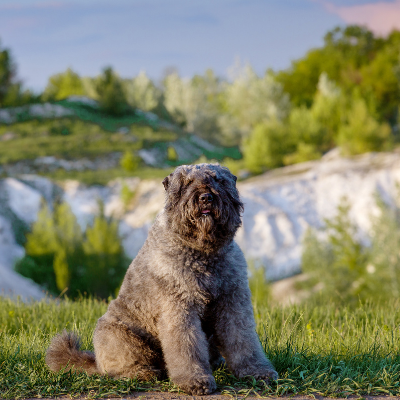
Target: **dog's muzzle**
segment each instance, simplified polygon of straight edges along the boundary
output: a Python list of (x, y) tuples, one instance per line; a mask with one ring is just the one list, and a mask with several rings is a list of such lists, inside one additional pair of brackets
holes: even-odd
[(211, 213), (211, 208), (213, 199), (213, 195), (210, 193), (204, 193), (199, 196), (199, 202), (201, 206), (203, 215), (207, 215)]

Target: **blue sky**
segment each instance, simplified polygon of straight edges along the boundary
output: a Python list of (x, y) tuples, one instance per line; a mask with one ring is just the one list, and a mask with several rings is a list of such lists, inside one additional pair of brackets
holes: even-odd
[[(104, 66), (112, 65), (122, 77), (132, 77), (144, 69), (153, 79), (159, 79), (166, 67), (175, 66), (182, 76), (191, 76), (196, 73), (202, 73), (210, 66), (218, 75), (225, 76), (228, 68), (234, 64), (236, 58), (250, 63), (260, 75), (267, 68), (281, 69), (289, 66), (291, 60), (300, 57), (309, 49), (322, 44), (324, 34), (335, 26), (355, 22), (366, 24), (378, 32), (387, 27), (387, 15), (394, 16), (393, 24), (400, 23), (400, 0), (385, 1), (347, 0), (157, 0), (0, 0), (0, 38), (4, 47), (10, 48), (18, 67), (18, 74), (24, 81), (26, 86), (39, 90), (43, 89), (49, 76), (71, 67), (83, 76), (96, 76)], [(381, 28), (377, 16), (381, 12), (385, 25)]]

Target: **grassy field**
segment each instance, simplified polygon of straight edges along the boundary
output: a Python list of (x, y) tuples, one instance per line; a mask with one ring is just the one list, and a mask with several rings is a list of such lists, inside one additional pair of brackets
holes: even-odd
[[(280, 374), (279, 381), (268, 386), (261, 382), (237, 380), (224, 369), (216, 371), (215, 375), (219, 389), (226, 393), (239, 392), (243, 394), (256, 391), (261, 395), (278, 395), (298, 393), (307, 394), (318, 394), (335, 397), (352, 395), (385, 394), (400, 395), (400, 303), (394, 302), (384, 305), (361, 305), (351, 310), (330, 305), (306, 305), (283, 308), (276, 306), (268, 307), (264, 305), (255, 307), (258, 333), (268, 356), (272, 361)], [(37, 302), (26, 304), (0, 298), (0, 399), (59, 396), (68, 394), (72, 396), (82, 395), (93, 398), (108, 396), (123, 396), (132, 391), (156, 390), (179, 391), (170, 381), (154, 382), (142, 382), (132, 379), (115, 380), (100, 376), (89, 377), (85, 374), (65, 373), (53, 374), (48, 371), (44, 362), (45, 351), (51, 337), (65, 328), (79, 332), (85, 349), (92, 349), (91, 339), (96, 320), (106, 309), (108, 303), (91, 299)]]

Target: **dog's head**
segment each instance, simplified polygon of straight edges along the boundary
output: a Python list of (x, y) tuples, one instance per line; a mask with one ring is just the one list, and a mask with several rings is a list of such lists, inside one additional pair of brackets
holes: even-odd
[(241, 214), (243, 210), (243, 204), (240, 200), (236, 185), (236, 177), (226, 168), (219, 165), (209, 164), (201, 164), (197, 165), (186, 165), (178, 167), (175, 171), (162, 181), (166, 191), (166, 200), (165, 211), (170, 229), (184, 241), (188, 246), (207, 252), (218, 249), (232, 239), (241, 224)]

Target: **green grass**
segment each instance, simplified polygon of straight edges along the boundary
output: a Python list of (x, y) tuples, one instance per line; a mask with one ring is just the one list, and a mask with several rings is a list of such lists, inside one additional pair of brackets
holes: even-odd
[[(263, 383), (250, 380), (237, 380), (226, 370), (222, 369), (215, 372), (218, 387), (225, 393), (239, 392), (243, 394), (255, 391), (261, 395), (314, 394), (336, 397), (341, 396), (383, 394), (400, 395), (400, 354), (399, 350), (400, 336), (400, 302), (394, 302), (384, 305), (367, 304), (350, 310), (332, 305), (315, 305), (291, 306), (286, 308), (259, 306), (255, 307), (257, 327), (264, 348), (280, 374), (279, 381), (268, 386)], [(82, 338), (84, 349), (92, 349), (91, 339), (97, 318), (103, 314), (107, 306), (106, 302), (89, 299), (77, 301), (46, 301), (24, 304), (0, 298), (0, 399), (59, 396), (63, 395), (97, 397), (112, 396), (124, 396), (132, 391), (149, 390), (179, 391), (170, 381), (154, 382), (140, 382), (134, 379), (113, 380), (107, 377), (97, 376), (90, 377), (83, 373), (49, 373), (44, 362), (44, 354), (51, 337), (65, 328), (78, 331)]]

